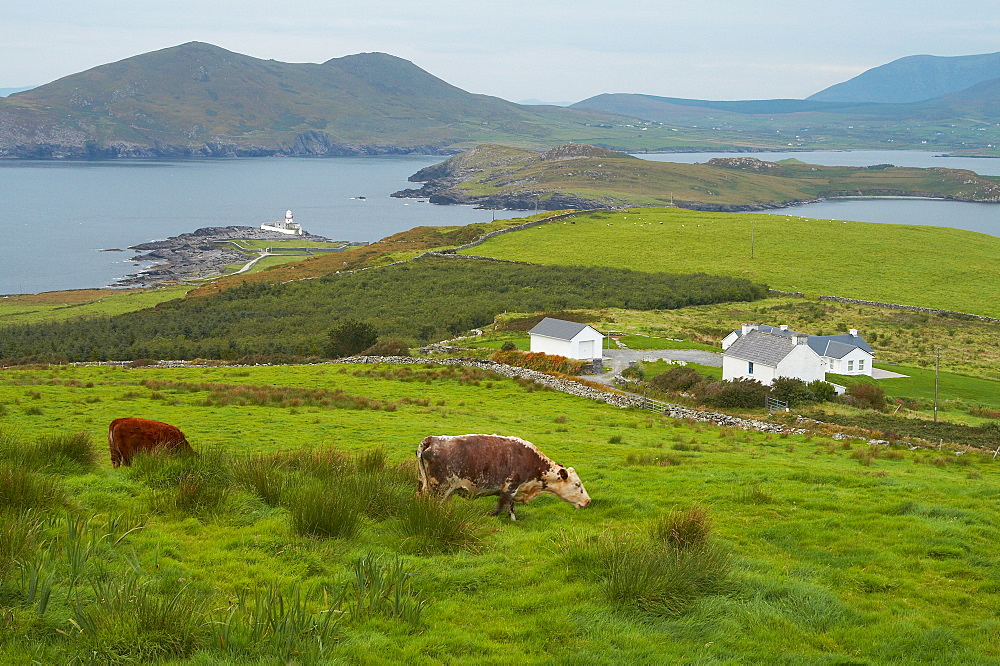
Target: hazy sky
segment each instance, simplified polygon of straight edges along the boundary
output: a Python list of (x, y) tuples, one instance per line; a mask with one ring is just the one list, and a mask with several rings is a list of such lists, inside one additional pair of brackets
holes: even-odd
[(362, 0), (4, 0), (0, 5), (0, 88), (33, 85), (129, 56), (197, 40), (256, 57), (295, 62), (317, 62), (357, 52), (381, 51), (405, 58), (433, 74), (466, 90), (514, 100), (577, 101), (604, 92), (632, 92), (703, 99), (802, 98), (877, 65), (911, 54), (962, 55), (1000, 51), (1000, 13), (995, 0), (777, 0), (708, 0), (681, 2), (666, 0), (486, 0)]

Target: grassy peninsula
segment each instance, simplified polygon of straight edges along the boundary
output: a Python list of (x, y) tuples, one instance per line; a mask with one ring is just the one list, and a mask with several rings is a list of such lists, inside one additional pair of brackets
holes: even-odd
[(967, 170), (897, 167), (887, 164), (864, 167), (830, 167), (805, 164), (795, 160), (765, 162), (752, 157), (714, 158), (703, 164), (685, 164), (649, 161), (592, 146), (569, 144), (541, 153), (503, 146), (483, 145), (417, 172), (409, 180), (426, 183), (423, 188), (398, 192), (396, 196), (429, 196), (434, 203), (474, 203), (489, 207), (557, 209), (564, 208), (610, 208), (628, 206), (674, 206), (700, 210), (733, 211), (776, 207), (794, 202), (841, 196), (910, 196), (1000, 203), (1000, 178), (981, 176)]

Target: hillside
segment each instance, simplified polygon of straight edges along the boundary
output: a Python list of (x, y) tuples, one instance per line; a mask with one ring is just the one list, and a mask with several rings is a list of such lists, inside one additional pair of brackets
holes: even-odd
[(929, 100), (906, 103), (842, 102), (815, 100), (769, 100), (723, 101), (695, 100), (636, 94), (602, 94), (574, 104), (571, 108), (599, 111), (633, 117), (661, 124), (678, 139), (697, 136), (730, 141), (736, 146), (772, 143), (783, 149), (885, 148), (889, 149), (947, 150), (955, 153), (1000, 156), (1000, 94), (996, 79), (990, 79), (956, 92)]
[(1000, 318), (1000, 307), (994, 295), (1000, 275), (996, 259), (1000, 252), (1000, 238), (951, 228), (817, 220), (795, 216), (712, 213), (660, 208), (610, 212), (595, 212), (575, 217), (573, 224), (556, 223), (495, 237), (468, 251), (477, 255), (555, 265), (626, 266), (636, 270), (697, 272), (701, 271), (738, 276), (763, 282), (776, 289), (803, 292), (810, 298), (827, 295), (952, 310)]
[(923, 101), (961, 91), (982, 82), (1000, 78), (1000, 52), (996, 53), (947, 57), (925, 55), (908, 56), (868, 70), (853, 78), (825, 89), (812, 95), (806, 99), (824, 102), (845, 102), (906, 103)]
[(453, 151), (456, 145), (501, 139), (528, 145), (563, 142), (582, 134), (597, 140), (624, 135), (604, 113), (555, 107), (524, 107), (491, 96), (470, 94), (439, 79), (406, 60), (382, 53), (366, 53), (332, 59), (324, 63), (286, 63), (245, 56), (208, 44), (193, 42), (103, 65), (0, 100), (0, 157), (148, 157), (270, 155), (334, 155)]
[(670, 205), (699, 210), (754, 210), (819, 198), (848, 195), (901, 195), (974, 201), (1000, 202), (1000, 181), (965, 170), (904, 168), (882, 165), (867, 167), (830, 167), (810, 165), (794, 161), (766, 162), (751, 157), (711, 159), (705, 164), (685, 164), (649, 161), (591, 146), (568, 145), (541, 153), (499, 146), (481, 146), (415, 173), (409, 180), (426, 183), (422, 188), (399, 191), (394, 196), (429, 197), (432, 203), (458, 203), (521, 209), (607, 208), (642, 205)]

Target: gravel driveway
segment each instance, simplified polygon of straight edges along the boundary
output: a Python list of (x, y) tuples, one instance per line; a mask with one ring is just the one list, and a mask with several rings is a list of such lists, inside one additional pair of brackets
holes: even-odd
[(722, 367), (722, 361), (721, 350), (719, 353), (702, 350), (654, 350), (604, 349), (605, 370), (611, 369), (616, 374), (628, 366), (630, 362), (648, 359), (663, 359), (680, 360), (715, 367)]

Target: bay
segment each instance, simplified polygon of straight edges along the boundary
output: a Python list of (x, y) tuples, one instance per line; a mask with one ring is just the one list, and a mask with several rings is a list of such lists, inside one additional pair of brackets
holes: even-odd
[[(528, 215), (532, 211), (492, 211), (463, 206), (438, 206), (412, 199), (393, 199), (390, 193), (414, 185), (406, 179), (420, 168), (443, 161), (441, 156), (401, 156), (311, 159), (303, 158), (272, 158), (221, 160), (77, 162), (41, 161), (2, 161), (0, 169), (0, 294), (26, 293), (105, 286), (146, 266), (128, 260), (135, 254), (128, 246), (189, 232), (204, 226), (257, 225), (282, 218), (288, 208), (307, 231), (337, 240), (370, 242), (413, 227), (460, 225)], [(125, 252), (100, 251), (117, 248)]]

